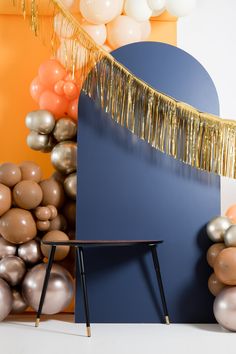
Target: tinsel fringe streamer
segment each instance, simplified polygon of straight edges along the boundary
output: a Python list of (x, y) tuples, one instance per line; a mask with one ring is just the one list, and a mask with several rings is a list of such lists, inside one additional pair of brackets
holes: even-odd
[[(101, 47), (97, 45), (89, 35), (84, 31), (75, 17), (62, 4), (59, 0), (48, 0), (52, 15), (60, 14), (62, 27), (71, 32), (71, 40), (62, 42), (61, 60), (68, 70), (72, 71), (73, 75), (81, 85), (84, 92), (90, 97), (97, 101), (103, 110), (108, 113), (118, 124), (125, 127), (155, 148), (193, 167), (227, 177), (236, 178), (236, 122), (232, 120), (225, 120), (207, 113), (200, 113), (197, 109), (157, 91), (134, 75), (124, 66), (117, 61)], [(48, 39), (54, 55), (60, 43), (54, 29), (52, 20), (50, 34), (48, 28), (44, 34), (44, 23), (45, 19), (39, 12), (41, 0), (12, 0), (15, 6), (20, 6), (23, 16), (29, 18), (31, 28), (36, 36), (41, 36), (43, 40)]]

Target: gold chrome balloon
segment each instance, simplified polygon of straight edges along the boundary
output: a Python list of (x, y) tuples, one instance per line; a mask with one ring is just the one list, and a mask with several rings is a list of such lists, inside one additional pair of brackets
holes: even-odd
[(229, 227), (226, 232), (224, 236), (224, 241), (226, 246), (229, 247), (233, 246), (234, 248), (236, 245), (236, 225), (233, 225)]
[(32, 264), (38, 263), (39, 261), (43, 259), (43, 256), (41, 251), (40, 244), (39, 242), (35, 240), (32, 240), (30, 241), (20, 245), (18, 248), (18, 255), (25, 263)]
[(67, 176), (64, 182), (64, 188), (67, 195), (71, 198), (75, 200), (76, 199), (77, 185), (77, 176), (76, 172)]
[(43, 192), (43, 197), (41, 205), (43, 206), (47, 206), (51, 205), (57, 208), (60, 208), (64, 203), (65, 198), (65, 194), (63, 186), (61, 183), (52, 178), (50, 178), (40, 182), (40, 186)]
[(55, 120), (53, 114), (46, 110), (37, 110), (35, 111), (30, 112), (26, 115), (25, 122), (26, 126), (31, 130), (37, 132), (41, 134), (49, 134), (53, 129), (55, 125)]
[(9, 285), (14, 286), (20, 283), (26, 271), (25, 263), (24, 263), (22, 259), (16, 256), (5, 256), (0, 262), (0, 278), (4, 279)]
[(11, 290), (8, 284), (4, 280), (0, 278), (0, 300), (1, 298), (0, 305), (0, 321), (4, 320), (8, 315), (10, 312), (12, 308), (13, 303), (13, 299)]
[(72, 141), (67, 141), (57, 144), (53, 149), (51, 155), (51, 161), (56, 170), (65, 174), (69, 174), (75, 171), (76, 170), (77, 162), (77, 143)]
[(72, 139), (76, 136), (77, 128), (77, 124), (72, 119), (68, 118), (62, 118), (57, 121), (54, 129), (53, 134), (56, 140), (59, 142)]
[(207, 228), (207, 233), (210, 239), (214, 242), (219, 242), (223, 241), (226, 230), (232, 225), (231, 221), (226, 217), (222, 216), (220, 216), (213, 219), (208, 223)]
[(26, 140), (27, 144), (30, 148), (34, 150), (39, 151), (46, 149), (49, 143), (49, 136), (47, 135), (40, 134), (34, 131), (31, 131), (28, 135)]
[(218, 323), (223, 327), (231, 331), (236, 331), (236, 287), (228, 287), (224, 289), (216, 296), (213, 307), (214, 315)]

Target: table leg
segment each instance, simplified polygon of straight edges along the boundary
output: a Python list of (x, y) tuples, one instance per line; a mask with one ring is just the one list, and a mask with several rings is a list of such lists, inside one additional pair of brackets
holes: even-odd
[(48, 284), (49, 279), (53, 261), (56, 249), (56, 246), (52, 246), (51, 248), (50, 255), (49, 257), (45, 275), (42, 291), (41, 295), (38, 309), (36, 318), (35, 327), (37, 327), (39, 326), (40, 318), (44, 302)]
[(78, 258), (79, 262), (80, 272), (81, 283), (83, 295), (84, 307), (86, 323), (87, 335), (89, 338), (91, 335), (90, 323), (89, 316), (89, 310), (88, 299), (86, 281), (85, 271), (84, 260), (83, 249), (82, 247), (78, 247), (77, 250)]
[(160, 292), (163, 309), (165, 318), (166, 325), (170, 323), (166, 300), (164, 290), (161, 274), (159, 262), (157, 252), (156, 245), (150, 245), (151, 249), (153, 262), (156, 273), (156, 275)]

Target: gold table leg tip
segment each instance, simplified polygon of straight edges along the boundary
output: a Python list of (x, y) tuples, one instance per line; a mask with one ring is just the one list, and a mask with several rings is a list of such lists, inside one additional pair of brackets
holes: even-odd
[(39, 327), (40, 320), (41, 319), (37, 318), (35, 323), (35, 327)]
[(168, 326), (170, 323), (169, 316), (165, 316), (165, 322)]
[(86, 329), (87, 333), (87, 337), (91, 337), (91, 331), (90, 326), (87, 326)]

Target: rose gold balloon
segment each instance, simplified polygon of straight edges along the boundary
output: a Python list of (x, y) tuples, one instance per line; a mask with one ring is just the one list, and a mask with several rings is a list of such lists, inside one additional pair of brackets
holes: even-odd
[(37, 232), (36, 225), (31, 213), (25, 210), (17, 208), (12, 208), (3, 215), (0, 219), (0, 233), (4, 238), (6, 240), (12, 243), (16, 244), (20, 244), (28, 241), (32, 239), (36, 236)]
[(4, 213), (10, 209), (12, 201), (11, 192), (10, 188), (4, 185), (5, 184), (0, 184), (0, 216), (4, 214)]
[(51, 205), (55, 206), (55, 207), (59, 208), (63, 205), (65, 197), (65, 195), (63, 187), (61, 183), (52, 178), (48, 178), (50, 179), (43, 180), (40, 184), (41, 187), (43, 192), (43, 199), (41, 204), (44, 206)]
[(35, 215), (37, 219), (39, 219), (41, 221), (46, 221), (50, 219), (52, 214), (50, 208), (46, 207), (37, 207), (34, 212)]
[(67, 222), (65, 218), (62, 214), (58, 214), (53, 220), (51, 220), (50, 224), (49, 231), (56, 230), (58, 230), (65, 231), (67, 227)]
[(71, 228), (75, 229), (76, 213), (76, 203), (72, 201), (66, 203), (63, 209), (63, 214), (66, 218), (68, 222), (71, 227)]
[(24, 263), (22, 259), (16, 256), (5, 256), (0, 262), (0, 278), (6, 280), (9, 285), (14, 286), (20, 283), (26, 271), (25, 263)]
[(32, 180), (38, 183), (41, 180), (42, 176), (42, 171), (40, 167), (40, 166), (33, 162), (29, 161), (24, 161), (26, 162), (22, 162), (19, 166), (21, 171), (22, 176), (22, 180)]
[(12, 292), (13, 299), (13, 303), (11, 313), (22, 313), (26, 310), (28, 306), (24, 299), (23, 298), (19, 290), (13, 289)]
[(38, 220), (37, 222), (36, 220), (36, 226), (39, 231), (48, 231), (50, 227), (50, 222), (49, 220), (43, 221)]
[(34, 181), (30, 180), (24, 180), (15, 185), (14, 189), (13, 190), (13, 198), (16, 205), (21, 208), (29, 210), (32, 209), (36, 208), (41, 202), (43, 197), (43, 193), (39, 184)]
[(11, 163), (4, 163), (0, 165), (0, 183), (1, 183), (9, 187), (11, 187), (13, 186), (21, 180), (21, 171), (19, 167), (15, 164)]
[(221, 282), (219, 280), (216, 276), (215, 273), (212, 273), (208, 280), (208, 285), (209, 291), (213, 294), (211, 295), (217, 296), (220, 291), (226, 286)]
[(8, 284), (2, 279), (0, 279), (0, 300), (1, 298), (0, 305), (0, 321), (4, 320), (8, 315), (10, 312), (12, 308), (13, 300), (11, 290)]
[[(69, 238), (64, 232), (56, 230), (55, 230), (47, 233), (43, 236), (42, 241), (67, 241), (70, 239)], [(58, 261), (63, 259), (68, 255), (69, 251), (69, 246), (58, 246), (57, 245), (54, 259)], [(41, 244), (41, 249), (44, 256), (48, 258), (50, 253), (51, 248), (52, 247), (47, 245)]]
[(214, 267), (214, 263), (216, 258), (218, 255), (225, 247), (224, 243), (216, 243), (209, 247), (209, 248), (207, 252), (207, 260), (208, 264), (212, 267)]
[(58, 215), (57, 208), (56, 207), (52, 205), (50, 205), (46, 206), (50, 209), (51, 213), (50, 221), (51, 220), (53, 220)]
[(37, 263), (41, 260), (43, 259), (43, 255), (42, 255), (40, 246), (40, 242), (35, 239), (18, 246), (18, 255), (22, 260), (28, 264), (33, 264)]
[(214, 271), (218, 279), (223, 283), (227, 285), (236, 285), (236, 248), (234, 247), (230, 247), (222, 250), (218, 255), (215, 260), (214, 267)]
[(17, 248), (16, 245), (11, 243), (7, 241), (2, 237), (0, 235), (0, 259), (1, 259), (6, 256), (11, 255), (15, 255), (16, 253)]

